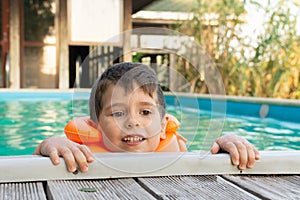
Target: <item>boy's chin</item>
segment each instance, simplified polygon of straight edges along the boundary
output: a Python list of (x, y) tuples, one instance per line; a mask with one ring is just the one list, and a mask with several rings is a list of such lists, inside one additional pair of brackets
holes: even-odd
[(145, 144), (140, 144), (135, 146), (125, 145), (124, 144), (119, 146), (113, 145), (113, 147), (111, 146), (107, 146), (107, 149), (112, 152), (119, 153), (117, 152), (122, 153), (148, 153), (155, 152), (155, 149), (153, 149), (148, 146), (145, 147)]

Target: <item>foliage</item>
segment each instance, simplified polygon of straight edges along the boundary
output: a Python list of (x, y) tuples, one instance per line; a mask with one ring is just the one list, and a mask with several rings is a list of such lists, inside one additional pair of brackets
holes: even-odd
[[(291, 7), (300, 10), (299, 4), (288, 1), (281, 0), (269, 2), (265, 8), (260, 1), (251, 0), (247, 1), (231, 0), (213, 1), (214, 3), (202, 0), (197, 0), (197, 5), (193, 11), (194, 14), (192, 19), (177, 26), (177, 30), (194, 38), (208, 53), (216, 64), (222, 75), (227, 94), (233, 95), (269, 97), (294, 98), (300, 98), (299, 75), (300, 77), (300, 37), (297, 36), (296, 29), (297, 18), (291, 11)], [(262, 32), (255, 37), (241, 34), (245, 23), (244, 19), (246, 12), (244, 7), (245, 3), (249, 3), (254, 6), (267, 17)], [(186, 65), (181, 64), (179, 59), (181, 73), (191, 82), (191, 91), (196, 92), (205, 92), (205, 81), (198, 76)]]
[(248, 89), (251, 93), (249, 94), (256, 96), (272, 97), (291, 98), (300, 98), (299, 80), (300, 60), (299, 51), (300, 41), (296, 31), (297, 19), (295, 15), (291, 11), (291, 7), (297, 8), (297, 4), (291, 4), (291, 1), (278, 0), (277, 4), (268, 2), (269, 3), (265, 9), (260, 3), (255, 2), (259, 9), (264, 9), (265, 15), (269, 16), (268, 20), (264, 25), (264, 31), (257, 38), (257, 46), (253, 47), (254, 56), (250, 58), (248, 65), (251, 70), (252, 76), (257, 78), (256, 80), (249, 83)]
[[(235, 61), (234, 55), (236, 50), (230, 46), (232, 42), (238, 40), (238, 36), (236, 33), (236, 27), (244, 21), (241, 21), (241, 16), (245, 13), (244, 6), (239, 0), (221, 1), (212, 1), (215, 3), (201, 0), (197, 0), (197, 4), (193, 10), (193, 17), (190, 21), (186, 21), (179, 26), (177, 30), (194, 38), (206, 51), (211, 57), (218, 67), (223, 76), (225, 86), (231, 85), (232, 79), (227, 76), (230, 72), (230, 68)], [(191, 67), (178, 67), (181, 68), (181, 73), (185, 75), (187, 80), (193, 82), (192, 87), (190, 90), (194, 92), (207, 92), (203, 77), (195, 77), (195, 73), (190, 71)]]
[(45, 37), (54, 27), (54, 17), (53, 6), (54, 0), (24, 0), (24, 19), (25, 41), (34, 41), (43, 42), (43, 41)]
[(141, 62), (141, 59), (146, 55), (142, 53), (137, 52), (139, 53), (136, 53), (136, 54), (132, 56), (132, 61), (135, 62)]

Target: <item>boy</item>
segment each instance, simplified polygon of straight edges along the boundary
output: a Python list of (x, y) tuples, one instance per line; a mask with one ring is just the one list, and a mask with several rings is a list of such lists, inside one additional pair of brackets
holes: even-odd
[[(166, 137), (166, 132), (167, 116), (165, 113), (165, 103), (163, 93), (154, 72), (148, 67), (139, 63), (120, 63), (112, 66), (105, 71), (95, 83), (91, 92), (89, 105), (90, 109), (90, 122), (95, 129), (101, 133), (101, 144), (106, 151), (115, 152), (151, 152), (156, 151)], [(65, 138), (55, 136), (47, 139), (40, 144), (33, 154), (49, 156), (55, 166), (59, 163), (59, 155), (64, 158), (70, 172), (75, 172), (77, 163), (82, 172), (88, 171), (88, 163), (94, 160), (90, 149), (92, 146), (81, 145)], [(217, 138), (211, 148), (213, 154), (217, 153), (221, 150), (228, 152), (231, 156), (232, 163), (242, 169), (254, 167), (255, 160), (259, 159), (259, 153), (255, 147), (246, 140), (236, 135), (226, 135)], [(184, 151), (185, 147), (184, 139), (180, 135), (176, 134), (176, 138), (179, 150), (170, 150), (173, 151)]]

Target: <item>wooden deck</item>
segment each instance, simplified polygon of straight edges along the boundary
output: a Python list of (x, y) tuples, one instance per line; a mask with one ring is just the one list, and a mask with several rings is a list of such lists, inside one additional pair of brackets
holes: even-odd
[[(183, 155), (176, 160), (174, 154), (111, 154), (100, 154), (97, 161), (91, 164), (88, 173), (68, 173), (63, 161), (59, 166), (53, 166), (49, 158), (40, 156), (0, 157), (0, 200), (27, 200), (38, 200), (97, 199), (201, 199), (300, 199), (300, 151), (293, 152), (261, 152), (261, 159), (256, 164), (255, 168), (242, 171), (231, 165), (228, 154), (220, 154), (201, 157), (197, 154), (190, 153)], [(156, 164), (166, 160), (173, 162), (161, 168), (157, 168)], [(137, 172), (138, 168), (142, 170)]]
[[(256, 176), (252, 175), (199, 175), (195, 176), (181, 176), (126, 178), (105, 179), (93, 180), (56, 180), (36, 182), (4, 183), (0, 183), (0, 199), (7, 200), (14, 200), (18, 199), (23, 200), (27, 199), (36, 200), (51, 199), (55, 200), (94, 199), (189, 199), (274, 199), (300, 199), (300, 177), (296, 175), (267, 176), (263, 175)], [(83, 187), (92, 191), (81, 191)]]

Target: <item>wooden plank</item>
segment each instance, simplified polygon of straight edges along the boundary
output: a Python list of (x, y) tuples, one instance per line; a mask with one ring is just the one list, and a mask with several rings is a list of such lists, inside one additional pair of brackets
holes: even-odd
[(43, 187), (42, 182), (28, 182), (24, 183), (4, 183), (0, 184), (0, 199), (11, 200), (15, 200), (19, 199), (21, 200), (25, 199), (36, 200), (46, 200), (46, 196)]
[[(68, 181), (66, 180), (48, 181), (48, 189), (47, 193), (49, 199), (58, 200), (65, 200), (84, 199), (82, 200), (89, 199), (149, 199), (156, 199), (152, 195), (142, 188), (134, 179), (129, 178), (127, 179), (116, 179), (94, 180), (88, 180)], [(79, 191), (83, 188), (87, 188), (94, 189), (94, 192), (89, 192)]]
[(219, 176), (172, 176), (170, 177), (160, 177), (142, 178), (138, 178), (138, 182), (147, 190), (153, 194), (156, 198), (163, 199), (257, 199), (256, 197), (249, 193), (243, 190), (228, 182)]
[(274, 199), (279, 199), (277, 200), (286, 199), (299, 199), (300, 195), (300, 176), (288, 175), (266, 176), (260, 175), (242, 176), (228, 175), (224, 176), (224, 178), (245, 189), (246, 190), (263, 198)]

